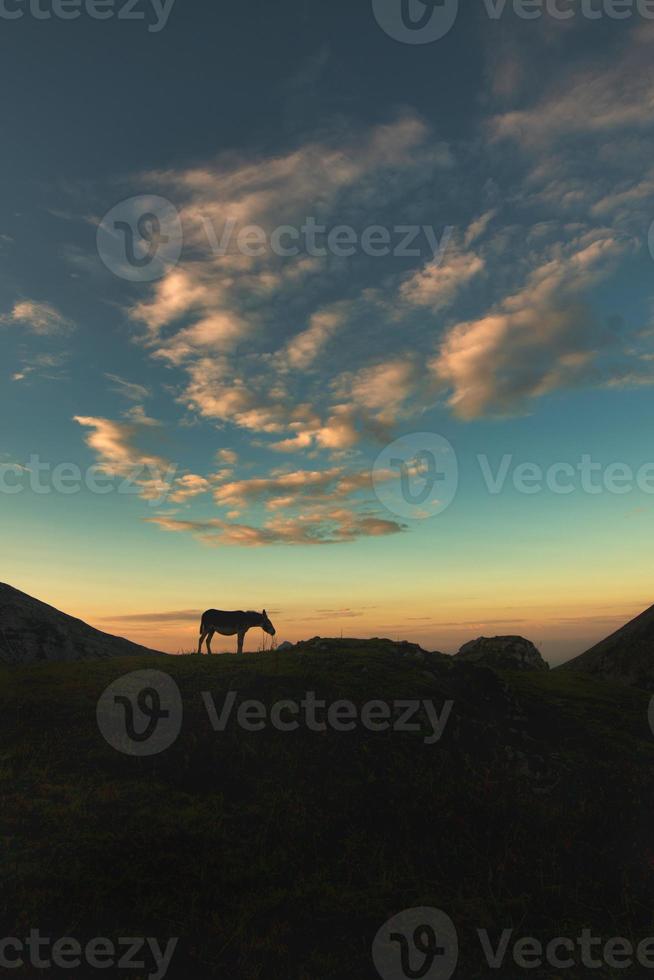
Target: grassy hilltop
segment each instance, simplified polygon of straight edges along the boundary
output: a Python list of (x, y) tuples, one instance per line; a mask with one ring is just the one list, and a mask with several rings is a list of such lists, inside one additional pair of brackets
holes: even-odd
[[(590, 926), (606, 935), (640, 938), (654, 933), (650, 896), (654, 874), (654, 741), (647, 723), (648, 692), (610, 686), (572, 673), (502, 674), (384, 642), (328, 641), (320, 649), (215, 658), (149, 656), (93, 663), (58, 664), (0, 670), (0, 780), (2, 795), (2, 935), (22, 935), (37, 926), (45, 936), (180, 936), (169, 977), (229, 977), (251, 980), (366, 980), (375, 976), (369, 949), (378, 928), (394, 913), (423, 904), (443, 909), (456, 922), (462, 946), (458, 976), (485, 977), (474, 935), (479, 926), (497, 934), (509, 927), (548, 939)], [(218, 706), (229, 689), (269, 704), (313, 691), (326, 701), (417, 698), (455, 704), (441, 742), (427, 746), (421, 734), (356, 732), (244, 732), (233, 721), (223, 734), (212, 731), (200, 694), (210, 690)], [(107, 685), (129, 670), (160, 668), (175, 679), (183, 695), (184, 724), (177, 742), (151, 759), (123, 756), (103, 741), (96, 724), (96, 702)]]

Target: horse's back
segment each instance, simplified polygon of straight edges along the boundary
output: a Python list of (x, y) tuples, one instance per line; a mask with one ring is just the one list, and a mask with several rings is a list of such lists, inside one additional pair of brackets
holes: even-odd
[(246, 620), (247, 614), (239, 610), (232, 611), (228, 611), (224, 609), (207, 609), (202, 618), (202, 624), (214, 627), (218, 630), (222, 628), (232, 629), (233, 628), (239, 629)]
[(241, 610), (229, 611), (225, 610), (209, 609), (204, 612), (203, 616), (212, 616), (214, 615), (219, 616), (226, 615), (230, 616), (233, 615), (237, 615), (242, 616), (247, 614)]

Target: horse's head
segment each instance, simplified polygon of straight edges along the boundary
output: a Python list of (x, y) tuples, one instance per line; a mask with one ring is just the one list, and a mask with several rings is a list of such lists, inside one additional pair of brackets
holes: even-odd
[(276, 631), (272, 623), (267, 614), (266, 610), (264, 608), (262, 615), (262, 629), (273, 638), (276, 634)]

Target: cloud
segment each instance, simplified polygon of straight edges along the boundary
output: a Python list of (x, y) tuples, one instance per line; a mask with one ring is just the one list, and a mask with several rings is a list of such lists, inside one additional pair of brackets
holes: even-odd
[(304, 331), (296, 335), (287, 345), (284, 355), (288, 362), (289, 366), (297, 370), (305, 370), (310, 367), (330, 340), (336, 336), (346, 319), (345, 311), (341, 305), (333, 308), (322, 310), (312, 315), (309, 327)]
[[(485, 264), (483, 259), (471, 253), (462, 253), (450, 257), (447, 261), (435, 260), (417, 272), (404, 282), (400, 291), (402, 298), (413, 305), (427, 307), (436, 312), (450, 305), (471, 280), (484, 271)], [(475, 236), (482, 233), (483, 225), (479, 225), (470, 231)]]
[(146, 400), (150, 395), (150, 390), (145, 386), (132, 382), (130, 382), (114, 374), (106, 373), (105, 377), (112, 382), (112, 391), (132, 401), (138, 402)]
[(633, 45), (634, 34), (629, 32), (627, 46), (609, 63), (604, 57), (592, 66), (558, 74), (550, 84), (541, 98), (531, 108), (509, 111), (495, 116), (490, 122), (490, 131), (496, 139), (508, 138), (516, 141), (529, 150), (537, 150), (543, 146), (551, 146), (558, 141), (570, 137), (598, 137), (606, 139), (608, 135), (633, 130), (649, 131), (652, 126), (651, 106), (654, 99), (654, 83), (647, 68), (651, 58), (651, 47), (654, 37), (650, 34), (641, 34), (642, 46)]
[(0, 317), (0, 323), (5, 325), (16, 324), (24, 326), (28, 330), (40, 336), (47, 336), (59, 334), (73, 328), (74, 324), (53, 306), (46, 303), (29, 300), (24, 300), (14, 304), (10, 313)]
[[(344, 467), (334, 467), (321, 471), (300, 470), (278, 473), (271, 476), (227, 482), (213, 487), (214, 502), (226, 512), (225, 517), (181, 518), (175, 513), (160, 513), (145, 520), (171, 533), (190, 533), (205, 544), (256, 547), (281, 544), (308, 545), (347, 543), (365, 537), (375, 537), (401, 533), (407, 527), (372, 510), (367, 499), (372, 493), (372, 477), (369, 469), (348, 470)], [(213, 480), (188, 475), (176, 479), (172, 490), (167, 498), (172, 503), (183, 503), (200, 493), (206, 493)], [(264, 505), (269, 516), (258, 520), (256, 524), (239, 520), (241, 511)], [(389, 472), (386, 476), (388, 480), (397, 479), (397, 474)], [(384, 474), (378, 474), (378, 479), (384, 479)], [(112, 445), (116, 439), (112, 431)]]
[(173, 503), (180, 503), (206, 493), (210, 490), (211, 486), (208, 480), (195, 474), (187, 474), (180, 477), (176, 480), (174, 492), (170, 494), (168, 499)]
[(141, 405), (134, 405), (125, 412), (124, 415), (129, 421), (140, 427), (158, 427), (162, 424), (157, 420), (147, 415), (143, 406)]
[(154, 293), (150, 300), (142, 301), (134, 306), (130, 311), (133, 319), (144, 323), (148, 328), (151, 336), (156, 339), (161, 328), (167, 324), (175, 321), (193, 310), (210, 308), (220, 301), (221, 292), (219, 288), (203, 282), (195, 269), (177, 268), (168, 273), (154, 288)]
[(45, 379), (59, 381), (64, 380), (66, 376), (65, 372), (61, 370), (69, 359), (69, 352), (58, 352), (55, 353), (27, 354), (23, 356), (20, 370), (12, 374), (12, 380), (16, 382), (28, 380), (35, 376)]
[(118, 616), (107, 617), (103, 617), (105, 622), (120, 623), (169, 624), (193, 622), (199, 621), (204, 610), (182, 610), (180, 611), (174, 611), (154, 613), (131, 614)]
[[(184, 372), (187, 379), (178, 399), (198, 417), (236, 426), (259, 436), (277, 436), (272, 448), (279, 453), (319, 449), (338, 452), (351, 447), (361, 438), (361, 428), (348, 405), (330, 399), (330, 385), (320, 385), (306, 398), (306, 374), (339, 373), (325, 358), (344, 359), (336, 340), (350, 325), (350, 315), (362, 315), (369, 301), (339, 298), (336, 302), (321, 302), (320, 293), (347, 279), (347, 265), (306, 248), (291, 256), (271, 244), (276, 231), (342, 223), (348, 215), (361, 226), (379, 221), (379, 209), (402, 199), (412, 183), (419, 187), (429, 174), (452, 167), (451, 155), (417, 116), (406, 114), (387, 124), (340, 132), (319, 142), (307, 142), (279, 156), (239, 161), (221, 159), (200, 167), (143, 174), (162, 193), (175, 198), (184, 226), (186, 250), (182, 262), (129, 311), (132, 321), (145, 329), (140, 338), (152, 356)], [(251, 247), (252, 227), (264, 236), (265, 244)], [(284, 308), (294, 312), (282, 322), (278, 316)]]
[(249, 326), (243, 318), (229, 311), (219, 310), (209, 312), (192, 326), (181, 330), (172, 338), (158, 346), (156, 356), (175, 365), (182, 364), (190, 358), (207, 351), (222, 352), (234, 347), (249, 331)]
[[(637, 141), (607, 139), (608, 132), (624, 132), (618, 115), (628, 96), (618, 83), (626, 70), (620, 58), (606, 74), (617, 86), (614, 97), (598, 66), (574, 67), (529, 99), (527, 57), (520, 56), (489, 91), (492, 118), (477, 131), (473, 151), (493, 164), (491, 177), (466, 163), (472, 145), (457, 147), (457, 162), (422, 121), (408, 114), (384, 126), (347, 128), (272, 156), (221, 158), (196, 166), (140, 176), (179, 207), (186, 236), (181, 264), (158, 283), (146, 287), (129, 311), (138, 344), (172, 378), (166, 389), (185, 413), (183, 424), (203, 427), (209, 445), (238, 442), (239, 452), (219, 450), (206, 473), (175, 472), (166, 497), (185, 510), (149, 518), (165, 531), (191, 534), (212, 545), (323, 544), (401, 532), (404, 527), (370, 509), (371, 469), (363, 462), (379, 440), (391, 440), (395, 427), (439, 405), (467, 420), (516, 414), (550, 391), (582, 385), (609, 386), (650, 383), (647, 341), (598, 322), (588, 299), (635, 250), (637, 211), (654, 195), (654, 170), (642, 167), (647, 81), (638, 82), (630, 125)], [(451, 248), (408, 263), (357, 256), (285, 255), (270, 246), (271, 235), (282, 226), (300, 227), (311, 216), (326, 228), (349, 220), (355, 226), (423, 221), (435, 185), (460, 223)], [(173, 465), (138, 448), (153, 423), (142, 407), (145, 389), (113, 374), (109, 379), (134, 405), (119, 423), (87, 417), (99, 458), (115, 468), (128, 462)], [(263, 231), (266, 244), (252, 251), (236, 243), (249, 224)], [(196, 499), (210, 496), (216, 509), (196, 520)], [(589, 145), (596, 139), (596, 170), (589, 176)], [(273, 470), (266, 452), (274, 452), (272, 467), (287, 453), (294, 462)], [(598, 98), (598, 119), (590, 120), (593, 98)], [(511, 78), (525, 81), (516, 94)], [(591, 81), (592, 99), (582, 90)]]
[[(242, 507), (258, 501), (272, 500), (274, 506), (287, 506), (289, 501), (295, 503), (300, 497), (304, 498), (321, 499), (349, 494), (357, 484), (342, 466), (328, 469), (311, 471), (299, 470), (268, 477), (235, 481), (223, 484), (214, 491), (214, 499), (219, 506)], [(370, 471), (365, 471), (355, 477), (371, 490), (372, 485)]]
[[(472, 220), (457, 233), (457, 244), (408, 274), (393, 273), (384, 283), (345, 300), (331, 264), (306, 256), (282, 257), (267, 246), (252, 252), (234, 247), (238, 231), (255, 224), (269, 235), (280, 225), (297, 225), (313, 212), (326, 225), (336, 206), (343, 214), (350, 194), (362, 212), (378, 193), (393, 201), (395, 177), (446, 171), (451, 162), (422, 121), (407, 115), (388, 125), (308, 144), (276, 157), (150, 174), (163, 193), (168, 188), (178, 194), (190, 255), (131, 311), (133, 319), (146, 325), (144, 341), (154, 356), (181, 370), (185, 378), (178, 400), (201, 419), (246, 430), (256, 446), (287, 454), (343, 453), (354, 448), (364, 437), (386, 439), (398, 421), (416, 417), (445, 398), (457, 416), (469, 418), (520, 411), (532, 399), (560, 387), (634, 377), (625, 364), (603, 376), (592, 335), (601, 334), (584, 304), (584, 291), (610, 273), (611, 261), (625, 251), (624, 239), (592, 224), (591, 206), (609, 193), (582, 202), (590, 219), (573, 227), (557, 220), (500, 226), (498, 206), (474, 207)], [(536, 195), (561, 196), (561, 164), (543, 158), (515, 194), (517, 207), (529, 206)], [(442, 321), (441, 314), (472, 298), (483, 309), (471, 319)], [(510, 113), (492, 119), (491, 138), (511, 132)], [(314, 302), (324, 286), (341, 290), (341, 299)], [(557, 111), (551, 91), (543, 97), (553, 127)], [(627, 201), (633, 193), (628, 185), (621, 190)]]
[(135, 447), (134, 442), (136, 427), (131, 424), (122, 423), (103, 418), (75, 416), (73, 421), (90, 430), (86, 437), (86, 443), (96, 454), (104, 471), (111, 475), (124, 476), (138, 468), (149, 467), (160, 471), (166, 469), (168, 463), (160, 456), (144, 453)]
[(348, 411), (361, 418), (368, 433), (381, 441), (389, 438), (394, 425), (400, 420), (413, 417), (435, 404), (443, 387), (428, 368), (428, 358), (424, 356), (404, 354), (380, 363), (365, 367), (356, 372), (346, 372), (334, 381), (334, 388), (338, 395), (349, 407)]
[(166, 531), (174, 533), (192, 533), (204, 543), (213, 546), (234, 546), (257, 547), (276, 545), (321, 545), (347, 543), (366, 537), (379, 537), (401, 533), (407, 528), (397, 522), (376, 517), (355, 514), (347, 510), (334, 509), (330, 512), (310, 513), (295, 517), (273, 518), (258, 527), (242, 524), (231, 523), (218, 519), (211, 519), (203, 521), (185, 521), (162, 517), (147, 518), (147, 522), (155, 524)]
[(354, 403), (374, 413), (395, 413), (413, 390), (420, 367), (412, 357), (405, 357), (393, 359), (377, 365), (364, 368), (355, 374), (350, 376), (348, 381), (342, 378), (340, 384), (344, 386)]
[(495, 310), (476, 320), (458, 324), (447, 333), (436, 356), (430, 365), (437, 379), (451, 389), (449, 403), (457, 415), (468, 420), (489, 415), (504, 415), (523, 410), (528, 401), (557, 389), (600, 379), (599, 354), (602, 347), (615, 343), (615, 336), (600, 327), (583, 301), (583, 293), (606, 275), (606, 268), (620, 256), (627, 246), (608, 235), (600, 236), (591, 241), (583, 240), (557, 252), (531, 273), (522, 289), (504, 299)]
[(99, 467), (109, 476), (123, 478), (138, 488), (138, 492), (145, 500), (160, 503), (168, 499), (172, 502), (184, 502), (209, 490), (208, 480), (193, 474), (178, 475), (178, 467), (159, 455), (146, 452), (137, 447), (136, 440), (143, 427), (137, 423), (124, 423), (97, 417), (74, 416), (74, 421), (88, 430), (85, 441), (96, 455)]
[(216, 455), (216, 458), (219, 463), (225, 463), (231, 466), (236, 464), (238, 460), (238, 454), (233, 450), (224, 448), (218, 451)]
[(463, 243), (465, 248), (469, 248), (473, 244), (486, 233), (488, 227), (498, 213), (497, 209), (491, 209), (483, 214), (472, 222), (468, 228), (465, 234)]

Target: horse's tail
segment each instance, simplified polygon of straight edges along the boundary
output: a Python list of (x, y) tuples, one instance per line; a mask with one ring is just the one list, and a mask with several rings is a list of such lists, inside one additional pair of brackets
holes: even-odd
[(200, 635), (202, 635), (206, 632), (205, 627), (205, 621), (206, 613), (202, 615), (200, 623), (200, 630), (199, 628)]

